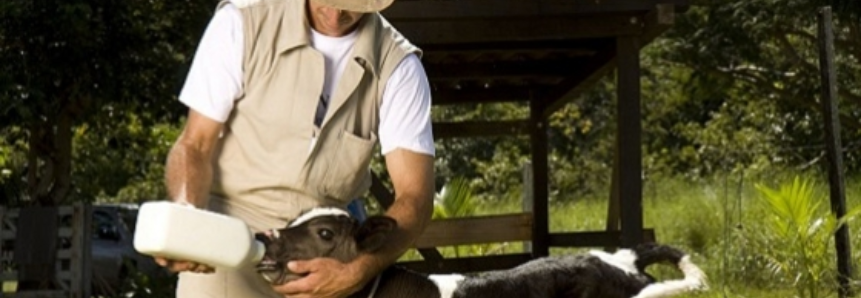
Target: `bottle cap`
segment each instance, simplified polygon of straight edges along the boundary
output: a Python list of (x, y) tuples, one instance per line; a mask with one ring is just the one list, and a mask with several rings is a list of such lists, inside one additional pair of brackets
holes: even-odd
[(253, 254), (253, 258), (250, 260), (253, 264), (257, 264), (262, 260), (264, 255), (266, 251), (265, 245), (261, 242), (257, 240), (253, 240), (252, 247)]

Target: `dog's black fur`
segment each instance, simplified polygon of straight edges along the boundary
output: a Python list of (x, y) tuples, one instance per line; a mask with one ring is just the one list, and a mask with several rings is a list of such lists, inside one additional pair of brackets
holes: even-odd
[[(677, 249), (664, 245), (648, 244), (639, 246), (633, 250), (637, 257), (635, 264), (637, 273), (627, 272), (594, 255), (581, 255), (539, 258), (511, 269), (488, 272), (474, 277), (468, 277), (459, 282), (451, 297), (490, 298), (508, 297), (529, 298), (561, 297), (572, 298), (632, 298), (655, 280), (643, 271), (649, 265), (662, 262), (678, 264), (686, 254)], [(255, 236), (266, 245), (266, 253), (257, 270), (273, 284), (281, 284), (300, 277), (286, 269), (287, 261), (327, 257), (347, 262), (364, 252), (372, 252), (382, 246), (388, 233), (396, 228), (396, 221), (386, 216), (372, 216), (362, 224), (345, 215), (326, 215), (312, 218), (299, 224), (267, 233), (259, 233)], [(350, 297), (366, 297), (374, 291), (374, 296), (384, 298), (395, 297), (440, 298), (440, 288), (425, 275), (392, 265), (382, 274), (376, 289), (369, 285)]]

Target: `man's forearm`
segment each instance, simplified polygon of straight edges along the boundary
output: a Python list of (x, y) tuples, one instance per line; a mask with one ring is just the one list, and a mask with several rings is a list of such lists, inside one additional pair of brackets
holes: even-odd
[(167, 191), (170, 199), (177, 202), (189, 203), (199, 208), (205, 208), (208, 203), (209, 188), (211, 184), (212, 176), (212, 168), (210, 157), (205, 153), (179, 140), (173, 146), (168, 156), (166, 166), (166, 181)]
[(387, 267), (396, 262), (398, 258), (412, 246), (415, 241), (422, 233), (430, 221), (432, 214), (432, 198), (397, 198), (391, 207), (387, 210), (386, 215), (391, 217), (397, 221), (398, 225), (397, 229), (387, 236), (387, 244), (373, 254), (364, 255), (360, 256), (359, 261), (365, 265), (369, 270), (375, 274), (381, 272)]

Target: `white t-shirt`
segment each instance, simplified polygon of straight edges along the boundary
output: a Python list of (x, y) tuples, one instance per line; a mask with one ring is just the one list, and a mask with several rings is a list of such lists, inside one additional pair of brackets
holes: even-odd
[[(243, 71), (242, 64), (244, 46), (242, 16), (235, 6), (229, 4), (216, 11), (201, 40), (179, 98), (188, 107), (218, 122), (225, 122), (229, 116), (235, 101), (243, 93), (242, 86)], [(430, 87), (421, 62), (416, 55), (410, 54), (400, 62), (387, 82), (383, 91), (380, 112), (380, 124), (378, 133), (382, 154), (401, 148), (420, 153), (435, 155), (430, 115), (431, 104)], [(326, 76), (321, 101), (324, 103), (318, 106), (315, 122), (319, 124), (323, 117), (330, 97), (347, 63), (351, 60), (350, 55), (357, 36), (356, 32), (340, 37), (326, 36), (312, 30), (311, 35), (311, 45), (325, 56)]]

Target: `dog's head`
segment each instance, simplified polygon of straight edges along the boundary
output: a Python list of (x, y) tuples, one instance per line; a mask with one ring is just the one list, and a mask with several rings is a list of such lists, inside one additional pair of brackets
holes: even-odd
[(257, 271), (266, 279), (273, 284), (281, 284), (302, 277), (289, 271), (287, 267), (288, 262), (294, 260), (304, 260), (323, 257), (336, 259), (342, 262), (347, 262), (355, 258), (361, 253), (375, 251), (385, 243), (390, 232), (396, 228), (396, 221), (390, 217), (382, 216), (372, 216), (368, 218), (361, 224), (342, 210), (331, 208), (316, 208), (304, 213), (284, 228), (256, 234), (255, 238), (265, 244), (266, 251), (261, 262), (257, 267)]

